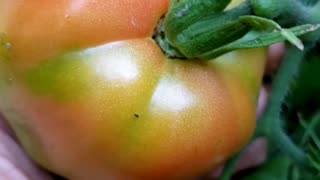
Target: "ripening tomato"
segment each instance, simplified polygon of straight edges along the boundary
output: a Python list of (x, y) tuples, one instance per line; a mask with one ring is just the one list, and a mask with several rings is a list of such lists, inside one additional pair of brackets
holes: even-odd
[(240, 149), (249, 141), (255, 126), (255, 114), (258, 94), (266, 56), (266, 49), (245, 50), (230, 53), (211, 61), (168, 59), (151, 37), (159, 20), (167, 11), (170, 0), (41, 0), (0, 0), (0, 109), (8, 120), (28, 154), (38, 163), (45, 168), (72, 180), (141, 179), (170, 179), (194, 177), (216, 167)]

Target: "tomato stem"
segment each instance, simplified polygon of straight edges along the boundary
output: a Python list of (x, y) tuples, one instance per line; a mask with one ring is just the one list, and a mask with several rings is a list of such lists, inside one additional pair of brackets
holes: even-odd
[(290, 92), (290, 88), (293, 82), (295, 77), (299, 71), (300, 64), (301, 64), (307, 51), (300, 51), (295, 48), (291, 47), (287, 50), (287, 54), (275, 78), (271, 94), (265, 114), (262, 118), (258, 123), (255, 137), (262, 136), (266, 136), (271, 142), (280, 147), (280, 149), (288, 155), (294, 160), (300, 164), (304, 165), (307, 164), (307, 159), (306, 155), (288, 136), (282, 126), (283, 121), (281, 116), (282, 108), (283, 103)]
[[(299, 0), (247, 0), (241, 4), (229, 10), (224, 10), (231, 0), (187, 0), (182, 1), (176, 0), (172, 2), (161, 28), (161, 38), (156, 38), (158, 43), (170, 58), (181, 57), (189, 59), (201, 59), (210, 60), (222, 54), (214, 52), (218, 49), (224, 48), (221, 52), (226, 53), (233, 50), (241, 48), (241, 46), (234, 49), (225, 47), (233, 43), (244, 42), (254, 42), (251, 45), (243, 48), (253, 48), (271, 45), (275, 41), (261, 41), (260, 44), (252, 41), (259, 39), (271, 33), (277, 31), (280, 36), (276, 36), (276, 41), (288, 40), (301, 49), (303, 46), (300, 40), (295, 36), (311, 32), (306, 27), (297, 33), (292, 32), (281, 27), (283, 25), (291, 27), (298, 24), (313, 23), (312, 18), (320, 13), (314, 10), (312, 10), (315, 7), (310, 7), (304, 6)], [(272, 19), (277, 19), (277, 23)], [(272, 24), (277, 26), (270, 26)]]
[(314, 23), (319, 20), (320, 14), (319, 10), (320, 6), (320, 1), (312, 4), (310, 3), (304, 3), (304, 1), (298, 0), (280, 0), (282, 1), (276, 0), (249, 0), (253, 8), (254, 14), (261, 17), (265, 17), (270, 19), (274, 19), (276, 18), (279, 23), (285, 26), (290, 26), (299, 24)]

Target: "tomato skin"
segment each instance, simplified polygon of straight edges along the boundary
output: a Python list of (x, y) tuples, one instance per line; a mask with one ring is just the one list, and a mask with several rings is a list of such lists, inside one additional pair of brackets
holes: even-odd
[[(167, 11), (169, 0), (150, 1), (146, 0), (120, 0), (114, 1), (96, 0), (42, 1), (30, 0), (26, 3), (18, 0), (0, 0), (0, 5), (9, 9), (0, 15), (5, 21), (0, 26), (0, 30), (6, 34), (5, 38), (10, 42), (9, 58), (2, 58), (0, 66), (0, 108), (9, 121), (25, 149), (34, 160), (46, 168), (70, 179), (82, 180), (91, 179), (172, 179), (194, 177), (220, 164), (246, 144), (252, 135), (255, 124), (255, 113), (258, 94), (266, 56), (266, 49), (261, 49), (232, 52), (213, 61), (204, 62), (167, 59), (151, 37), (159, 18)], [(114, 17), (122, 17), (119, 21)]]

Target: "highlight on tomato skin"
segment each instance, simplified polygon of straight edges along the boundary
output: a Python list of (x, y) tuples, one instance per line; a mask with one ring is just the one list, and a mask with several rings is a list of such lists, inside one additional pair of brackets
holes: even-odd
[[(241, 149), (251, 138), (255, 125), (255, 114), (258, 95), (267, 52), (263, 49), (237, 51), (224, 55), (213, 61), (203, 62), (192, 60), (167, 59), (152, 38), (152, 34), (159, 20), (167, 11), (170, 1), (124, 0), (110, 1), (100, 0), (36, 1), (0, 0), (0, 10), (5, 6), (6, 11), (0, 11), (0, 26), (1, 41), (11, 43), (9, 48), (0, 43), (0, 109), (7, 119), (27, 152), (33, 160), (48, 170), (70, 179), (82, 180), (91, 179), (177, 179), (195, 177), (204, 173), (219, 165)], [(231, 3), (240, 2), (236, 0)]]

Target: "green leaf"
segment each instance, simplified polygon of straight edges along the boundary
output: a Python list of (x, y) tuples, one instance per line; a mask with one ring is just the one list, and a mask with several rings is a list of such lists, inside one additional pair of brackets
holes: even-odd
[(320, 149), (312, 147), (310, 147), (310, 154), (309, 159), (312, 166), (318, 171), (320, 171)]
[(280, 32), (281, 35), (293, 45), (297, 47), (298, 49), (303, 50), (304, 48), (304, 47), (301, 40), (294, 34), (290, 31), (286, 29), (284, 29), (276, 22), (270, 19), (265, 18), (256, 16), (248, 15), (250, 16), (243, 16), (238, 19), (241, 21), (250, 24), (254, 28), (265, 30), (269, 29)]
[[(287, 39), (283, 36), (283, 32), (279, 31), (266, 32), (258, 31), (253, 30), (239, 40), (233, 42), (216, 49), (213, 50), (208, 53), (204, 54), (199, 58), (204, 59), (211, 59), (219, 56), (223, 54), (234, 50), (241, 49), (248, 49), (255, 48), (264, 47), (280, 42), (284, 41)], [(305, 25), (301, 25), (285, 30), (296, 36), (299, 36), (307, 33), (312, 32), (320, 28), (320, 24), (313, 25), (311, 24), (307, 24)]]

